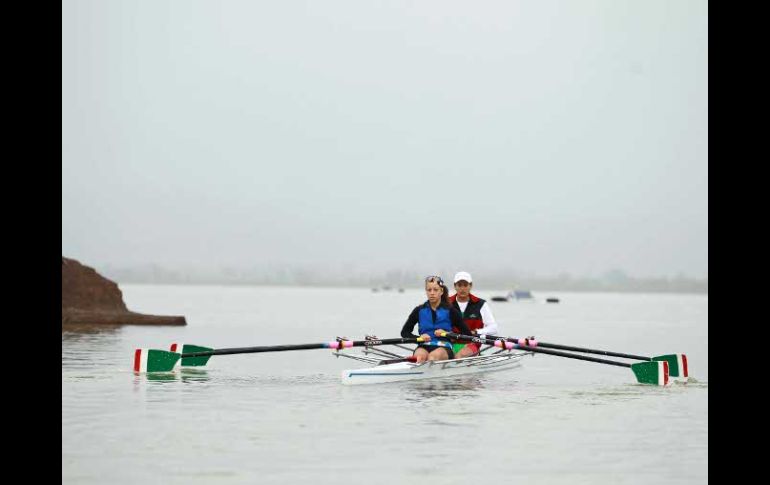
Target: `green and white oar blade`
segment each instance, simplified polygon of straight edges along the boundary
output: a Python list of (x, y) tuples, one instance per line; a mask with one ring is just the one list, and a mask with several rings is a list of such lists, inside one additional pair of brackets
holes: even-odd
[(653, 357), (653, 361), (664, 361), (668, 362), (669, 371), (669, 375), (672, 380), (687, 382), (688, 378), (688, 371), (687, 358), (685, 354), (668, 354), (670, 355), (665, 355)]
[[(188, 344), (172, 343), (169, 349), (173, 352), (180, 352), (183, 354), (208, 351), (214, 350), (211, 348)], [(186, 367), (205, 366), (210, 358), (212, 356), (207, 356), (193, 357), (181, 358), (181, 366)]]
[(668, 361), (651, 361), (649, 362), (644, 362), (631, 364), (631, 368), (636, 376), (638, 382), (643, 384), (658, 385), (664, 386), (668, 384), (669, 378)]
[(172, 371), (174, 367), (181, 357), (180, 353), (171, 352), (157, 349), (135, 349), (133, 370), (136, 372), (168, 372)]

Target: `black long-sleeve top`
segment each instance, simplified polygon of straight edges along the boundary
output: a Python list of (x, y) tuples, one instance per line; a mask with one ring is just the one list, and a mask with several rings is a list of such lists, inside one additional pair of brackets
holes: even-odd
[[(414, 328), (419, 322), (419, 311), (425, 304), (424, 302), (423, 304), (416, 306), (410, 314), (401, 330), (401, 337), (406, 338), (415, 338), (420, 336), (413, 334)], [(450, 317), (453, 327), (457, 328), (460, 334), (469, 335), (473, 335), (467, 325), (463, 320), (461, 313), (457, 309), (452, 306), (447, 306), (442, 303), (438, 306), (441, 307), (448, 308), (450, 312)], [(435, 321), (436, 315), (435, 311), (431, 309), (434, 320)], [(439, 339), (435, 335), (431, 335), (431, 338)]]

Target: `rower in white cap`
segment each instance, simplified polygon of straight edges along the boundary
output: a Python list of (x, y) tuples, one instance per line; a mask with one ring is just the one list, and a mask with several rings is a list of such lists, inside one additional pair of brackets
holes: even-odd
[[(472, 294), (472, 278), (470, 273), (462, 271), (455, 274), (454, 279), (454, 287), (456, 294), (449, 297), (450, 304), (460, 311), (464, 321), (474, 335), (484, 336), (489, 335), (497, 335), (498, 327), (488, 303), (484, 300)], [(469, 357), (479, 353), (479, 345), (475, 343), (454, 342), (453, 347), (455, 358)]]

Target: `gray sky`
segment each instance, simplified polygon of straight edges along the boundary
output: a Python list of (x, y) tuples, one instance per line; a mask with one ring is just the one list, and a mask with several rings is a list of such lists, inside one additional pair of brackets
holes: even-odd
[(616, 267), (638, 277), (685, 275), (708, 277), (708, 14), (707, 1), (671, 0), (451, 1), (259, 1), (68, 0), (62, 2), (62, 254), (95, 266), (155, 263), (171, 266), (306, 264), (386, 270), (406, 267), (429, 272), (452, 265), (476, 273), (500, 267), (539, 274), (594, 275)]

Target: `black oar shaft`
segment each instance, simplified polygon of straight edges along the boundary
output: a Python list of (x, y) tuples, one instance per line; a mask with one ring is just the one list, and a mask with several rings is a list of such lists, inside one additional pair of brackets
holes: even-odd
[[(631, 364), (586, 356), (546, 349), (527, 347), (521, 346), (520, 350), (530, 351), (534, 353), (541, 353), (569, 358), (617, 366), (630, 368)], [(495, 339), (476, 337), (452, 333), (447, 333), (446, 336), (454, 339), (463, 340), (491, 345), (494, 345), (495, 341), (500, 339)]]
[[(652, 361), (653, 359), (649, 357), (623, 353), (586, 348), (541, 342), (537, 342), (537, 347), (557, 349), (596, 354), (617, 357), (647, 361)], [(510, 338), (504, 338), (505, 340), (517, 343), (522, 339)]]
[(537, 353), (541, 353), (586, 361), (631, 368), (631, 364), (587, 356), (553, 350), (525, 347), (521, 347), (522, 350), (531, 351)]
[[(219, 355), (254, 353), (287, 351), (317, 349), (333, 349), (332, 342), (286, 345), (265, 346), (217, 349), (206, 351), (183, 353), (181, 358), (201, 357)], [(394, 338), (392, 339), (371, 340), (355, 341), (345, 341), (348, 345), (354, 347), (382, 345), (416, 343), (418, 339), (412, 338)], [(352, 342), (352, 345), (348, 344)]]
[(313, 349), (328, 348), (326, 344), (298, 344), (296, 345), (259, 346), (254, 347), (230, 348), (217, 349), (209, 351), (194, 352), (185, 354), (181, 354), (183, 358), (192, 357), (198, 357), (218, 355), (239, 354), (249, 353), (272, 352)]

